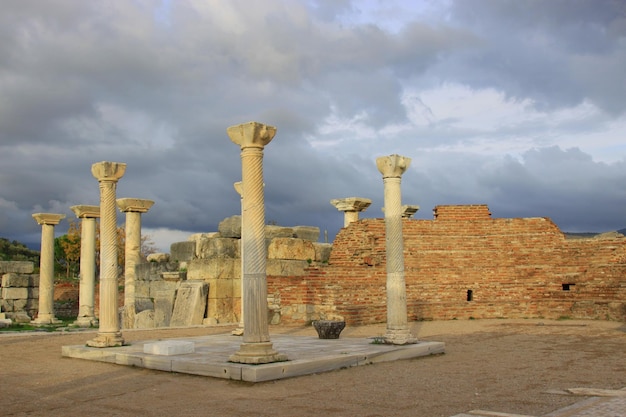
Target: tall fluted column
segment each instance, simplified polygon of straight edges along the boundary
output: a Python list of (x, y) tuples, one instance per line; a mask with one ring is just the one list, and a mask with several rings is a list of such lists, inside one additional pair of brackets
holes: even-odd
[(366, 198), (350, 197), (351, 198), (334, 199), (329, 202), (334, 206), (340, 211), (344, 211), (344, 227), (347, 227), (350, 223), (355, 222), (359, 220), (359, 213), (364, 211), (370, 206), (372, 201)]
[(99, 206), (84, 205), (77, 205), (70, 207), (77, 217), (81, 219), (81, 241), (80, 264), (79, 308), (78, 316), (74, 324), (80, 327), (87, 327), (96, 326), (98, 323), (94, 310), (95, 292), (95, 270), (96, 264), (95, 260), (96, 244), (96, 219), (100, 217), (100, 210)]
[(99, 181), (100, 195), (100, 212), (101, 216), (100, 233), (100, 285), (99, 330), (97, 335), (94, 339), (87, 341), (87, 345), (93, 347), (111, 347), (124, 345), (124, 341), (121, 334), (118, 313), (118, 287), (117, 283), (118, 267), (117, 228), (116, 193), (117, 181), (125, 174), (126, 163), (120, 163), (103, 161), (92, 165), (92, 174)]
[(122, 328), (127, 329), (134, 328), (135, 324), (136, 308), (136, 296), (135, 292), (136, 280), (136, 265), (141, 264), (141, 214), (147, 212), (155, 202), (151, 200), (132, 198), (122, 198), (117, 200), (117, 204), (122, 213), (126, 213), (125, 230), (125, 266), (124, 307), (122, 321)]
[(377, 169), (383, 174), (384, 192), (384, 206), (386, 237), (386, 254), (387, 276), (386, 288), (387, 296), (387, 331), (384, 337), (386, 343), (395, 344), (417, 343), (416, 338), (411, 335), (408, 327), (404, 265), (401, 196), (401, 177), (410, 164), (412, 159), (397, 155), (376, 158)]
[[(234, 335), (239, 336), (243, 335), (244, 331), (244, 309), (243, 305), (244, 301), (243, 292), (243, 258), (244, 260), (243, 251), (243, 245), (241, 246), (240, 255), (241, 262), (240, 277), (240, 318), (238, 328), (233, 330), (232, 333)], [(241, 206), (241, 212), (243, 217), (243, 189), (242, 182), (241, 181), (234, 183), (234, 187), (237, 192), (240, 196)]]
[(41, 213), (35, 213), (32, 216), (42, 228), (41, 242), (40, 265), (39, 299), (38, 312), (37, 318), (32, 321), (33, 324), (39, 325), (54, 324), (62, 322), (56, 318), (54, 312), (54, 226), (58, 224), (66, 216), (63, 214)]
[(241, 147), (243, 196), (242, 231), (242, 252), (243, 260), (242, 283), (244, 316), (244, 327), (243, 342), (240, 346), (240, 350), (230, 357), (231, 362), (258, 364), (288, 360), (286, 356), (275, 351), (270, 341), (268, 324), (267, 287), (266, 262), (267, 252), (265, 244), (265, 216), (263, 174), (263, 149), (273, 139), (277, 128), (254, 122), (229, 127), (226, 132), (233, 142)]

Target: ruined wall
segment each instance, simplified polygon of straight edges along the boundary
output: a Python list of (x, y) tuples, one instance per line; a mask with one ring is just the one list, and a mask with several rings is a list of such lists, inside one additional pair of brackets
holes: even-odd
[(1, 278), (0, 285), (0, 314), (16, 323), (27, 323), (36, 317), (38, 311), (39, 287), (39, 274), (31, 274), (34, 270), (34, 264), (30, 261), (0, 261), (0, 274)]
[[(557, 318), (562, 317), (625, 320), (626, 315), (626, 238), (620, 235), (609, 235), (603, 238), (581, 239), (568, 239), (549, 218), (525, 218), (503, 219), (492, 218), (486, 205), (467, 206), (437, 206), (434, 220), (403, 219), (405, 271), (409, 320), (486, 318), (503, 317), (511, 318), (534, 317)], [(307, 269), (304, 276), (277, 277), (268, 275), (268, 291), (280, 300), (282, 322), (299, 322), (317, 319), (344, 319), (351, 324), (386, 322), (385, 219), (364, 219), (341, 230), (334, 241), (328, 265), (319, 264)]]

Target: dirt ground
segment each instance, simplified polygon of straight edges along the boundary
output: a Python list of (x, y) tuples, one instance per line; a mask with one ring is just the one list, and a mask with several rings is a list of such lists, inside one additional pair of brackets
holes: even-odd
[[(577, 402), (583, 398), (546, 392), (577, 387), (616, 389), (626, 387), (626, 324), (614, 322), (566, 320), (472, 320), (411, 323), (413, 334), (424, 340), (446, 342), (446, 354), (364, 366), (258, 384), (163, 372), (62, 357), (61, 346), (80, 344), (92, 338), (94, 332), (67, 332), (59, 334), (5, 334), (0, 336), (0, 383), (1, 389), (0, 416), (245, 416), (352, 416), (371, 417), (378, 416), (447, 417), (474, 409), (534, 415), (541, 415)], [(125, 331), (122, 336), (129, 342), (150, 339), (230, 332), (231, 327), (213, 327), (143, 331)], [(384, 325), (347, 327), (340, 337), (372, 337), (384, 334)], [(282, 333), (316, 335), (311, 327), (277, 327), (271, 327), (270, 334)]]

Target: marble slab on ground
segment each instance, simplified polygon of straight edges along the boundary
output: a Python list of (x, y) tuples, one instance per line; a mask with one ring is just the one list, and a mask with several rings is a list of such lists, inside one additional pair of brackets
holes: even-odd
[(160, 342), (164, 340), (149, 340), (136, 342), (126, 346), (107, 348), (94, 348), (83, 345), (62, 346), (62, 356), (166, 371), (253, 382), (268, 381), (380, 362), (408, 359), (437, 354), (446, 352), (444, 342), (422, 341), (416, 344), (399, 345), (376, 344), (372, 338), (356, 338), (322, 339), (312, 336), (271, 335), (271, 339), (274, 349), (288, 356), (288, 361), (257, 365), (242, 364), (229, 362), (228, 358), (239, 349), (243, 338), (228, 334), (193, 337), (170, 339), (165, 340), (192, 343), (195, 350), (191, 353), (176, 355), (157, 355), (144, 352), (144, 345)]

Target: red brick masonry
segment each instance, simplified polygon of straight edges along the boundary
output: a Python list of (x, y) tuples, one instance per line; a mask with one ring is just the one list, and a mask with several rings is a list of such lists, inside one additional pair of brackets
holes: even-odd
[[(572, 318), (626, 320), (626, 238), (611, 236), (606, 238), (568, 239), (549, 218), (492, 218), (486, 205), (436, 206), (433, 220), (403, 219), (406, 286), (409, 320), (489, 318)], [(349, 324), (368, 324), (386, 321), (386, 299), (385, 230), (384, 219), (364, 219), (341, 230), (334, 241), (329, 263), (308, 268), (304, 277), (268, 277), (268, 291), (281, 303), (281, 322), (301, 322), (306, 320), (343, 318)], [(305, 318), (295, 312), (306, 312)]]

